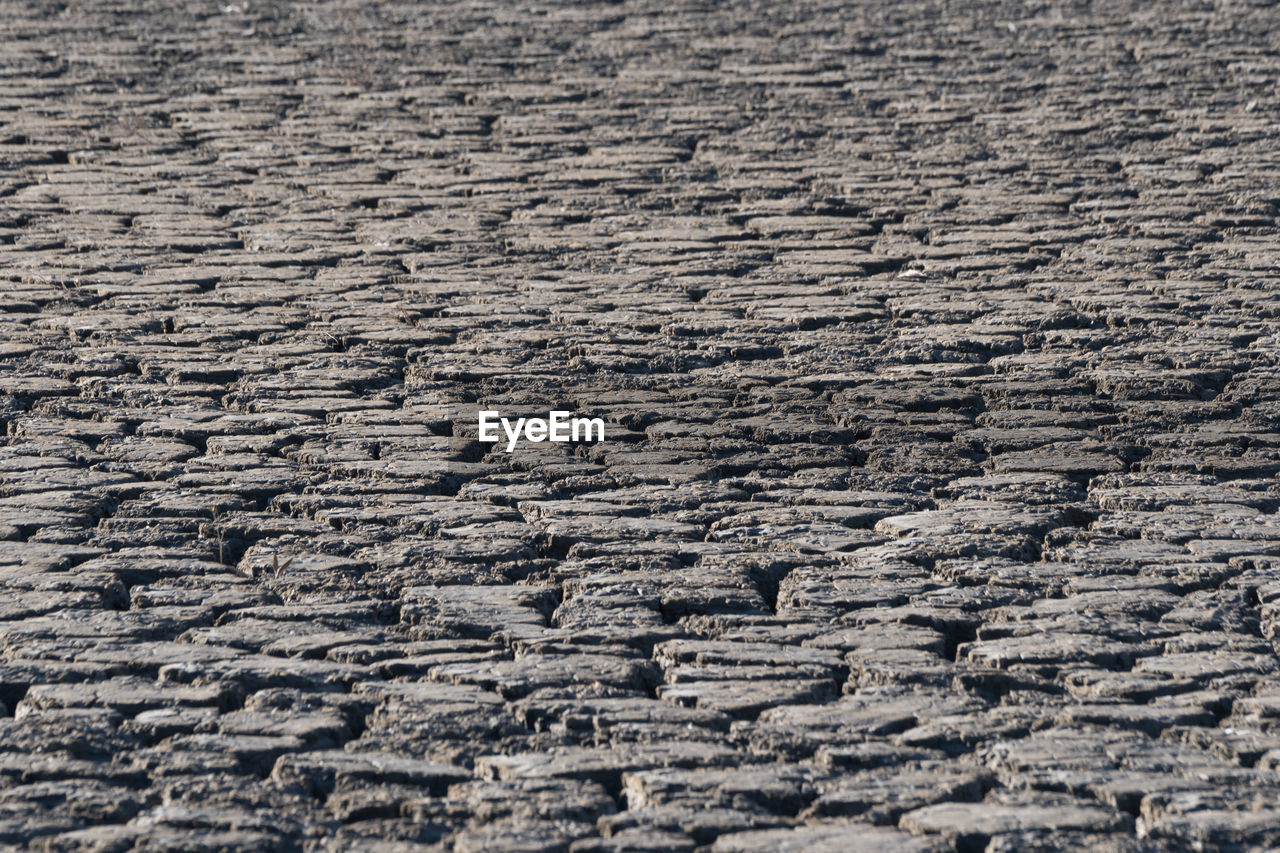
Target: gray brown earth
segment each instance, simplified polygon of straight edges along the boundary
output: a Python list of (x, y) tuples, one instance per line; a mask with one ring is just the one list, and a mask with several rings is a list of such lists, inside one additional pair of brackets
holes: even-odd
[[(1260, 850), (1280, 844), (1280, 231), (1280, 16), (1269, 3), (587, 2), (2, 2), (0, 21), (0, 845), (47, 851), (793, 851)], [(536, 416), (556, 407), (608, 420), (602, 444), (525, 444), (511, 455), (475, 440), (478, 410)]]

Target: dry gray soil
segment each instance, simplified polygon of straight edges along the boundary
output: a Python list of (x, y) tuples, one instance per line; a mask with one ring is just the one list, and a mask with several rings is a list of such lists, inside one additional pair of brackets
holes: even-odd
[[(894, 851), (1247, 851), (1280, 845), (1280, 103), (1280, 15), (1270, 4), (1177, 2), (538, 2), (0, 2), (0, 845), (46, 851)], [(608, 420), (602, 444), (526, 444), (510, 455), (475, 439), (479, 409), (534, 416), (555, 407)]]

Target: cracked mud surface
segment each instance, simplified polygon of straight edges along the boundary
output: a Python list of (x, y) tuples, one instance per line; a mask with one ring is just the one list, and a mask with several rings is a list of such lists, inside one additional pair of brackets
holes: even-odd
[[(398, 3), (87, 4), (91, 10), (5, 1), (0, 10), (0, 846), (41, 850), (835, 851), (1252, 850), (1280, 844), (1280, 379), (1276, 16), (1266, 5), (929, 3)], [(529, 417), (558, 407), (609, 421), (605, 443), (523, 446), (510, 456), (475, 440), (480, 408)]]

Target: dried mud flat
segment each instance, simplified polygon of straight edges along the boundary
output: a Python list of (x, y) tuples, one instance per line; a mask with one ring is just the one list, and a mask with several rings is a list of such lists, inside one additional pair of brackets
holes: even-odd
[[(0, 846), (40, 850), (839, 851), (1252, 850), (1280, 844), (1280, 479), (1277, 15), (1267, 4), (777, 3), (266, 3), (0, 4)], [(608, 420), (605, 443), (525, 445), (510, 455), (475, 440), (480, 408), (527, 416), (559, 408)]]

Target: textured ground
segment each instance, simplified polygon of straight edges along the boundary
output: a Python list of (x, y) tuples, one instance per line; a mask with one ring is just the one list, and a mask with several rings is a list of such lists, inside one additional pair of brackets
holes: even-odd
[[(819, 851), (1246, 850), (1280, 844), (1280, 315), (1278, 17), (1266, 4), (1142, 3), (545, 2), (363, 3), (0, 3), (0, 844), (43, 850)], [(594, 446), (530, 445), (508, 456), (474, 440), (479, 408), (533, 416), (557, 407), (608, 419), (608, 441)]]

